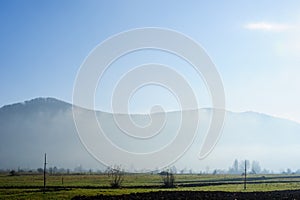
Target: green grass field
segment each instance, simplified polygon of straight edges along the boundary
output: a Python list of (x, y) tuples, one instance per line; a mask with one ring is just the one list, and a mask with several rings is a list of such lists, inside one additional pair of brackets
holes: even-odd
[(0, 174), (0, 199), (70, 199), (77, 195), (94, 195), (101, 194), (108, 195), (125, 194), (141, 192), (160, 191), (164, 190), (179, 191), (228, 191), (241, 192), (263, 191), (286, 190), (295, 190), (300, 189), (300, 176), (296, 175), (252, 175), (248, 176), (247, 190), (244, 190), (243, 185), (243, 177), (239, 175), (175, 175), (175, 180), (177, 187), (169, 189), (161, 188), (162, 183), (160, 175), (142, 174), (126, 174), (121, 189), (114, 189), (110, 188), (110, 178), (106, 175), (47, 175), (47, 183), (48, 189), (44, 194), (42, 189), (43, 185), (43, 176), (40, 174), (22, 174), (18, 176), (10, 176), (7, 174)]

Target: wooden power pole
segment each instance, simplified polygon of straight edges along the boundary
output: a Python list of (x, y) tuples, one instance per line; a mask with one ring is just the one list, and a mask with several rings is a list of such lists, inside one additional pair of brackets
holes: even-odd
[(245, 159), (245, 163), (244, 176), (244, 190), (246, 190), (246, 185), (247, 171), (247, 163)]
[(46, 169), (47, 161), (46, 154), (45, 152), (44, 159), (44, 194), (46, 190)]

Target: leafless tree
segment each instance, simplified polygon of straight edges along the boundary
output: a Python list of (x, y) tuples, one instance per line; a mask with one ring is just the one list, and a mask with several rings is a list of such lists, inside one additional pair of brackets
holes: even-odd
[(108, 177), (110, 178), (110, 184), (112, 188), (120, 188), (124, 179), (124, 175), (125, 175), (124, 171), (122, 170), (120, 166), (116, 166), (112, 167), (109, 167), (107, 170)]
[(162, 171), (160, 174), (163, 182), (163, 186), (168, 188), (175, 187), (175, 177), (171, 170), (166, 170), (168, 171)]

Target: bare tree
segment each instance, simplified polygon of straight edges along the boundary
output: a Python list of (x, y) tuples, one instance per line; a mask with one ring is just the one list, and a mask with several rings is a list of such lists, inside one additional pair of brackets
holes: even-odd
[(120, 166), (116, 166), (112, 167), (109, 167), (107, 170), (108, 177), (110, 177), (110, 184), (112, 188), (120, 188), (124, 179), (124, 175), (125, 175), (124, 171), (122, 170)]
[(253, 174), (257, 174), (261, 172), (261, 168), (259, 162), (254, 160), (255, 161), (252, 161), (251, 169), (251, 173)]
[(239, 169), (238, 161), (236, 158), (233, 165), (233, 171), (236, 173), (238, 173)]
[(168, 171), (162, 171), (160, 174), (163, 182), (163, 186), (168, 188), (175, 187), (175, 177), (171, 170), (166, 170)]
[(230, 167), (228, 172), (231, 174), (239, 174), (241, 172), (239, 168), (239, 163), (237, 159), (235, 159), (233, 164), (232, 167)]

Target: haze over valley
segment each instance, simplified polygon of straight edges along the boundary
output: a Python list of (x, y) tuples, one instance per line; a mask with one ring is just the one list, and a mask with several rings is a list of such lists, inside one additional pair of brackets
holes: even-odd
[[(107, 168), (91, 156), (80, 141), (73, 119), (71, 104), (52, 98), (37, 98), (32, 100), (4, 106), (0, 110), (0, 169), (30, 168), (35, 169), (42, 166), (44, 153), (48, 154), (49, 166), (54, 166), (73, 169), (79, 166), (86, 169), (103, 170)], [(208, 127), (211, 116), (211, 108), (199, 109), (199, 117), (200, 121), (198, 131), (195, 140), (187, 152), (176, 162), (171, 165), (179, 169), (192, 169), (196, 172), (215, 169), (226, 170), (230, 167), (235, 159), (241, 160), (246, 159), (259, 161), (262, 167), (277, 172), (281, 172), (289, 168), (295, 171), (300, 168), (296, 159), (300, 152), (300, 124), (295, 122), (259, 113), (251, 112), (236, 113), (227, 111), (222, 135), (211, 154), (202, 160), (197, 159)], [(180, 112), (166, 112), (167, 123), (159, 134), (142, 145), (133, 144), (132, 140), (116, 127), (112, 113), (97, 111), (99, 122), (112, 141), (119, 146), (133, 151), (144, 152), (152, 151), (163, 144), (167, 144), (180, 124)], [(144, 114), (134, 114), (130, 116), (139, 124), (147, 124), (150, 117)], [(144, 170), (135, 168), (135, 163), (130, 166), (126, 166), (128, 170)], [(161, 113), (156, 113), (154, 117), (160, 117)], [(91, 112), (82, 108), (82, 112)], [(103, 144), (98, 140), (99, 145)]]

